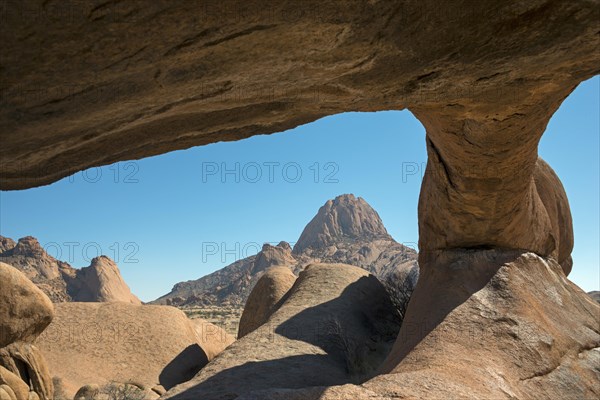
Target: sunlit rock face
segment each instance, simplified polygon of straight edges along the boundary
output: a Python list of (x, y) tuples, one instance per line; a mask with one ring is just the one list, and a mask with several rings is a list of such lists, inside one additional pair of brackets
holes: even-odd
[(67, 263), (56, 259), (49, 254), (36, 238), (29, 236), (19, 239), (16, 244), (12, 239), (0, 236), (0, 245), (5, 244), (5, 249), (0, 248), (0, 261), (9, 264), (22, 272), (34, 283), (55, 303), (71, 301), (84, 302), (112, 302), (116, 301), (137, 304), (141, 304), (140, 300), (131, 293), (130, 289), (123, 279), (119, 269), (115, 262), (106, 256), (99, 256), (91, 260), (90, 266), (79, 269), (74, 268)]
[(273, 2), (208, 2), (204, 3), (140, 2), (95, 3), (67, 2), (58, 7), (29, 0), (7, 8), (1, 30), (4, 46), (0, 66), (3, 72), (0, 124), (2, 134), (0, 188), (17, 189), (47, 184), (78, 170), (126, 159), (134, 159), (198, 145), (280, 131), (338, 112), (410, 109), (426, 127), (429, 158), (421, 199), (421, 248), (425, 250), (481, 246), (521, 248), (568, 263), (568, 240), (562, 242), (532, 178), (537, 160), (537, 144), (551, 115), (578, 83), (598, 73), (596, 0), (570, 1), (445, 2), (408, 0), (400, 3), (364, 0), (349, 3), (333, 1)]
[[(510, 250), (455, 250), (438, 252), (423, 260), (424, 266), (394, 347), (380, 369), (380, 374), (359, 386), (340, 383), (336, 386), (294, 389), (275, 384), (270, 388), (250, 391), (236, 399), (301, 400), (388, 400), (401, 398), (420, 399), (539, 399), (543, 398), (578, 399), (597, 398), (600, 394), (600, 374), (597, 367), (600, 354), (600, 305), (567, 279), (558, 263), (533, 254)], [(434, 263), (431, 268), (425, 263)]]
[(32, 399), (49, 400), (53, 398), (53, 384), (45, 359), (39, 350), (34, 344), (37, 338), (51, 322), (55, 314), (53, 305), (49, 298), (20, 271), (8, 264), (0, 261), (0, 398), (5, 399)]
[(192, 400), (235, 399), (248, 393), (273, 387), (284, 388), (297, 388), (307, 386), (333, 385), (361, 381), (373, 375), (392, 347), (399, 328), (399, 320), (392, 317), (394, 307), (383, 285), (372, 275), (363, 269), (349, 265), (339, 264), (312, 264), (302, 271), (297, 280), (282, 299), (278, 308), (258, 327), (233, 343), (189, 381), (173, 388), (164, 395), (163, 399)]
[(271, 315), (276, 311), (284, 297), (296, 281), (296, 277), (289, 268), (283, 267), (272, 267), (267, 270), (257, 282), (247, 300), (242, 314), (240, 318), (238, 333), (238, 339), (255, 330), (266, 322)]
[(350, 194), (339, 196), (332, 200), (328, 200), (319, 210), (317, 214), (304, 229), (293, 250), (296, 255), (309, 248), (320, 249), (336, 244), (344, 240), (350, 240), (359, 238), (372, 240), (377, 238), (390, 240), (391, 238), (375, 210), (363, 199)]
[(154, 303), (181, 306), (233, 305), (243, 307), (254, 287), (268, 268), (279, 266), (287, 268), (297, 275), (308, 265), (314, 263), (348, 264), (360, 267), (368, 271), (383, 281), (390, 279), (403, 283), (412, 272), (412, 276), (418, 276), (417, 251), (395, 241), (388, 233), (376, 211), (363, 199), (350, 194), (343, 194), (329, 200), (320, 208), (315, 216), (306, 226), (293, 248), (286, 242), (281, 242), (276, 245), (265, 243), (259, 253), (242, 259), (199, 279), (177, 283), (170, 292), (154, 301)]
[[(550, 117), (579, 83), (599, 73), (597, 0), (510, 0), (501, 2), (416, 0), (393, 2), (372, 0), (280, 2), (276, 1), (218, 2), (63, 2), (59, 4), (30, 0), (3, 7), (0, 116), (0, 189), (20, 189), (48, 184), (78, 170), (194, 146), (281, 131), (343, 111), (411, 110), (426, 128), (429, 159), (419, 202), (420, 256), (422, 275), (405, 319), (419, 322), (440, 305), (427, 296), (439, 290), (454, 307), (437, 316), (426, 343), (402, 342), (402, 332), (382, 371), (391, 373), (372, 380), (367, 389), (386, 395), (408, 390), (405, 395), (430, 398), (456, 396), (465, 384), (477, 398), (496, 397), (540, 398), (597, 397), (598, 320), (598, 305), (570, 285), (564, 276), (571, 268), (572, 230), (566, 197), (554, 172), (537, 157), (537, 146)], [(488, 321), (502, 311), (519, 313), (507, 320), (498, 320), (502, 341), (490, 340), (491, 348), (465, 352), (475, 344), (443, 333), (466, 321)]]
[(133, 382), (148, 390), (160, 384), (165, 390), (189, 379), (234, 340), (218, 327), (200, 319), (191, 321), (183, 312), (172, 307), (134, 304), (123, 302), (102, 302), (85, 303), (69, 302), (55, 304), (56, 315), (53, 321), (38, 339), (37, 344), (41, 352), (45, 357), (52, 375), (61, 378), (66, 398), (72, 398), (83, 385), (97, 385), (101, 387), (112, 382), (119, 383)]

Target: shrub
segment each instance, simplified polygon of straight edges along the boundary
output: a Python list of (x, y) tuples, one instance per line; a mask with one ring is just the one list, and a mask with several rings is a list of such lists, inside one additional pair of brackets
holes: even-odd
[(145, 400), (145, 395), (144, 390), (140, 387), (130, 383), (123, 384), (112, 382), (100, 388), (100, 393), (106, 396), (107, 400)]
[(383, 284), (397, 313), (396, 316), (401, 324), (405, 316), (408, 305), (419, 276), (419, 270), (416, 266), (406, 273), (390, 274), (383, 280)]
[(347, 371), (351, 378), (355, 380), (359, 379), (367, 374), (371, 372), (366, 358), (367, 349), (366, 344), (360, 343), (343, 330), (342, 325), (338, 319), (333, 318), (325, 323), (325, 333), (329, 339), (331, 344), (343, 358), (345, 362)]
[(67, 400), (67, 397), (64, 391), (64, 385), (62, 379), (62, 378), (54, 376), (52, 379), (54, 390), (53, 400)]

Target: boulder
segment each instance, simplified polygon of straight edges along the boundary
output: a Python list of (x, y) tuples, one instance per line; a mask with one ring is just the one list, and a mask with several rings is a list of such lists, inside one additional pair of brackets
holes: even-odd
[(53, 383), (46, 361), (43, 355), (35, 345), (28, 343), (20, 342), (16, 342), (0, 349), (0, 365), (14, 374), (27, 384), (31, 392), (34, 392), (42, 400), (52, 400), (54, 392)]
[(18, 270), (7, 264), (0, 262), (0, 348), (17, 341), (32, 342), (50, 323), (54, 314), (54, 308), (47, 296)]
[(493, 398), (511, 398), (527, 399), (550, 398), (570, 399), (597, 398), (600, 394), (600, 372), (597, 367), (600, 354), (600, 306), (566, 278), (561, 266), (553, 259), (545, 259), (532, 253), (524, 253), (514, 250), (456, 250), (439, 252), (423, 259), (420, 277), (396, 343), (381, 370), (383, 374), (366, 383), (365, 388), (388, 397), (400, 392), (404, 397), (440, 399), (451, 397), (470, 399)]
[(421, 276), (395, 345), (376, 376), (359, 386), (353, 384), (295, 389), (274, 388), (248, 392), (237, 400), (338, 400), (447, 399), (560, 399), (573, 400), (599, 398), (600, 390), (600, 372), (597, 367), (600, 356), (600, 306), (566, 278), (560, 264), (555, 260), (513, 250), (454, 250), (439, 252), (424, 261)]
[(168, 389), (191, 378), (232, 339), (213, 326), (200, 329), (205, 335), (199, 335), (198, 322), (191, 322), (181, 310), (167, 306), (136, 305), (122, 302), (106, 303), (73, 303), (56, 303), (56, 316), (52, 323), (38, 339), (37, 344), (46, 358), (52, 375), (62, 379), (65, 392), (69, 397), (75, 396), (75, 391), (85, 385), (97, 385), (101, 387), (111, 382), (127, 383), (132, 381), (147, 389), (160, 385)]
[[(200, 346), (206, 355), (208, 360), (209, 361), (213, 359), (227, 347), (235, 341), (235, 337), (229, 334), (223, 329), (201, 318), (197, 318), (191, 320), (195, 330)], [(155, 388), (159, 391), (165, 391), (164, 387), (156, 386)]]
[(93, 384), (91, 385), (85, 385), (80, 388), (76, 393), (73, 399), (76, 400), (94, 400), (97, 395), (99, 394), (100, 388), (98, 385)]
[(13, 391), (8, 385), (2, 384), (0, 386), (0, 400), (21, 400), (20, 398), (18, 399)]
[(258, 390), (273, 388), (298, 388), (306, 386), (334, 385), (363, 380), (373, 375), (387, 354), (398, 332), (398, 321), (392, 318), (393, 306), (382, 284), (373, 276), (361, 268), (339, 264), (315, 264), (307, 267), (285, 297), (284, 301), (265, 323), (232, 344), (188, 382), (181, 384), (170, 390), (160, 398), (182, 400), (200, 398), (204, 400), (232, 398)]
[(296, 280), (296, 276), (291, 271), (288, 267), (272, 267), (267, 270), (257, 282), (249, 296), (243, 311), (239, 324), (238, 339), (246, 335), (265, 323), (278, 306), (280, 301), (293, 285)]
[(548, 215), (552, 229), (552, 237), (555, 243), (555, 250), (551, 253), (562, 267), (566, 276), (568, 276), (572, 267), (572, 261), (571, 254), (574, 245), (573, 224), (569, 204), (565, 190), (560, 180), (552, 168), (542, 159), (538, 158), (534, 172), (534, 179), (536, 191)]
[(27, 400), (29, 395), (29, 386), (17, 375), (0, 365), (0, 385), (5, 385), (9, 387), (17, 400)]

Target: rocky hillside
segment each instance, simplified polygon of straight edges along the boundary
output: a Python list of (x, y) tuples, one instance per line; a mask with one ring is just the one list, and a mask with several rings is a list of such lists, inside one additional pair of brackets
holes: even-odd
[(12, 239), (0, 236), (0, 261), (13, 266), (22, 272), (45, 293), (54, 303), (71, 301), (86, 302), (110, 302), (117, 301), (135, 304), (141, 304), (140, 300), (132, 293), (124, 281), (116, 264), (109, 258), (105, 256), (100, 256), (93, 259), (90, 266), (79, 269), (75, 269), (65, 262), (58, 260), (51, 256), (45, 251), (36, 238), (29, 236), (21, 238), (16, 244)]
[(153, 302), (159, 304), (168, 304), (178, 306), (197, 306), (222, 305), (243, 306), (253, 287), (266, 269), (273, 266), (285, 266), (291, 269), (296, 275), (308, 265), (314, 263), (342, 263), (361, 267), (383, 280), (391, 274), (401, 274), (404, 278), (412, 270), (416, 268), (417, 252), (397, 242), (389, 235), (376, 211), (363, 199), (348, 193), (327, 201), (305, 228), (293, 249), (286, 241), (274, 246), (266, 243), (258, 254), (237, 261), (211, 274), (196, 280), (177, 283), (169, 293)]

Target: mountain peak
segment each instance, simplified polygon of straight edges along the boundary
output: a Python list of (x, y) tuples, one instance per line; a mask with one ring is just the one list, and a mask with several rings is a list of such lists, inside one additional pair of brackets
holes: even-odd
[(131, 293), (130, 289), (123, 279), (116, 263), (109, 257), (102, 255), (92, 259), (90, 266), (82, 268), (77, 272), (77, 277), (80, 288), (74, 296), (74, 301), (79, 301), (88, 302), (92, 301), (111, 302), (117, 301), (135, 304), (141, 304), (141, 302), (136, 296)]
[(16, 245), (16, 242), (10, 238), (2, 236), (0, 236), (0, 253), (13, 249)]
[(294, 247), (293, 252), (297, 254), (308, 248), (323, 248), (344, 240), (370, 239), (379, 238), (391, 239), (378, 214), (365, 200), (352, 194), (343, 194), (332, 200), (328, 200), (319, 210), (316, 216), (308, 223)]
[(38, 257), (45, 258), (49, 257), (37, 239), (31, 236), (25, 236), (27, 237), (20, 238), (17, 243), (13, 248), (6, 251), (7, 256), (9, 254), (13, 256)]

